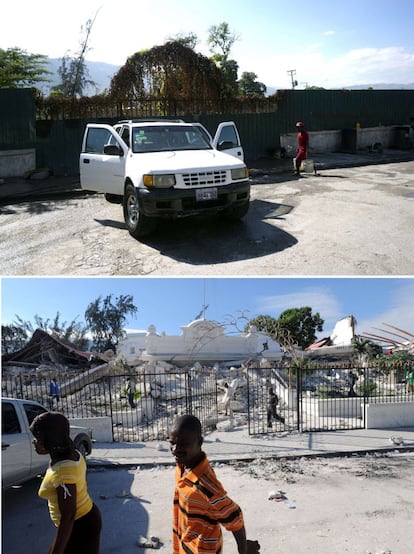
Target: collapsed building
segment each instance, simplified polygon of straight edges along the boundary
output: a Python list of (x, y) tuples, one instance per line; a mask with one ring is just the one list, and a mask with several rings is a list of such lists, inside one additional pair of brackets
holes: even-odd
[(315, 342), (305, 349), (306, 356), (312, 359), (316, 358), (325, 359), (330, 359), (351, 358), (354, 352), (353, 340), (356, 338), (355, 328), (356, 330), (356, 320), (352, 314), (341, 319), (336, 323), (332, 332), (328, 337), (322, 338)]
[(79, 350), (73, 345), (60, 339), (55, 335), (41, 329), (36, 329), (28, 343), (20, 350), (10, 353), (6, 353), (2, 355), (2, 368), (3, 372), (13, 372), (43, 368), (68, 369), (75, 369), (82, 370), (90, 368), (97, 363), (101, 363), (106, 360), (103, 355), (86, 351)]

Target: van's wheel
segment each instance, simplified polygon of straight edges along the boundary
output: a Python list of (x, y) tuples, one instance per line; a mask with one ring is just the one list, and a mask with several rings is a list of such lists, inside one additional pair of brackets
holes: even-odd
[(87, 449), (84, 443), (82, 441), (79, 445), (78, 443), (77, 449), (84, 458), (86, 457), (87, 453)]
[(224, 217), (225, 217), (232, 220), (237, 220), (243, 218), (247, 213), (249, 209), (249, 201), (245, 202), (229, 208), (224, 211), (223, 213)]
[(124, 219), (129, 233), (135, 238), (139, 238), (149, 234), (156, 228), (156, 222), (154, 218), (151, 218), (143, 214), (140, 210), (136, 188), (131, 183), (126, 186), (123, 203)]

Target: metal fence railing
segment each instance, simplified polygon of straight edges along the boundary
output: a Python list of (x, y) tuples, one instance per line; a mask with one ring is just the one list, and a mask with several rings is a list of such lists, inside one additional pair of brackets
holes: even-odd
[[(267, 433), (271, 430), (282, 431), (296, 429), (302, 431), (334, 430), (363, 428), (365, 424), (365, 408), (366, 404), (414, 402), (414, 385), (408, 377), (414, 366), (411, 362), (388, 367), (375, 366), (357, 368), (349, 366), (314, 366), (307, 368), (295, 368), (291, 367), (251, 369), (248, 372), (248, 406), (249, 434)], [(269, 404), (270, 396), (268, 391), (271, 387), (278, 397), (277, 417), (271, 416)]]
[[(51, 394), (50, 379), (35, 373), (2, 376), (2, 396), (37, 400), (47, 408), (61, 411), (70, 418), (111, 417), (114, 441), (166, 440), (175, 416), (185, 413), (197, 415), (206, 431), (214, 429), (219, 419), (219, 405), (217, 393), (217, 372), (207, 368), (152, 373), (145, 371), (120, 374), (104, 374), (95, 368), (84, 372), (69, 372), (60, 374), (60, 396)], [(409, 376), (414, 364), (411, 362), (390, 367), (354, 367), (343, 365), (328, 365), (299, 368), (286, 366), (266, 368), (252, 367), (246, 370), (244, 384), (237, 389), (239, 410), (247, 417), (249, 434), (264, 434), (269, 432), (334, 430), (364, 428), (365, 408), (368, 404), (412, 402), (414, 408), (414, 384)], [(270, 388), (275, 393), (278, 402), (272, 407), (270, 401)], [(128, 395), (127, 378), (133, 393)]]
[[(196, 415), (200, 420), (205, 430), (212, 429), (217, 421), (217, 394), (215, 373), (207, 371), (183, 370), (179, 372), (127, 374), (123, 375), (107, 375), (87, 384), (88, 380), (87, 372), (83, 372), (81, 383), (73, 374), (68, 374), (58, 383), (61, 395), (51, 394), (50, 379), (41, 378), (28, 374), (15, 376), (5, 375), (2, 379), (2, 396), (35, 400), (39, 402), (49, 409), (61, 411), (69, 418), (82, 418), (108, 416), (112, 419), (114, 441), (123, 441), (166, 440), (175, 416), (186, 413)], [(132, 396), (128, 396), (127, 383), (128, 377), (132, 391)]]

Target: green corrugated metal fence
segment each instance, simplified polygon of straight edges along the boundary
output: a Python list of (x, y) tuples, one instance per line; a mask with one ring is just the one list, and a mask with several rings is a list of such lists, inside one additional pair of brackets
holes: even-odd
[(0, 89), (0, 150), (15, 150), (29, 148), (34, 148), (36, 140), (35, 124), (36, 110), (31, 89)]
[[(414, 117), (414, 90), (287, 90), (278, 92), (267, 104), (265, 100), (254, 105), (255, 113), (221, 113), (219, 109), (214, 113), (205, 113), (194, 116), (188, 114), (176, 115), (188, 121), (194, 119), (201, 122), (213, 133), (220, 121), (231, 120), (235, 121), (240, 133), (246, 159), (253, 160), (267, 156), (280, 148), (280, 136), (287, 133), (295, 133), (295, 122), (299, 120), (305, 121), (308, 131), (318, 131), (354, 128), (357, 122), (363, 127), (398, 125), (408, 124), (410, 117)], [(37, 120), (35, 133), (35, 113), (34, 100), (30, 90), (0, 90), (0, 149), (23, 148), (34, 145), (36, 139), (37, 166), (47, 166), (57, 175), (78, 174), (78, 161), (84, 128), (88, 119)], [(93, 121), (113, 123), (116, 119), (106, 118)], [(273, 111), (268, 113), (271, 104)]]

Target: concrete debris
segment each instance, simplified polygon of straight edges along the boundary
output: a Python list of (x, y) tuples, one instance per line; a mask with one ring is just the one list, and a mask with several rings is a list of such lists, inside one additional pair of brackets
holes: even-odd
[(160, 548), (160, 540), (158, 537), (152, 536), (150, 538), (142, 537), (139, 538), (137, 543), (140, 548), (149, 548), (156, 549)]
[(287, 499), (287, 498), (284, 492), (280, 490), (276, 492), (273, 491), (269, 492), (268, 499), (268, 500), (272, 500), (281, 501)]
[(403, 445), (404, 445), (404, 440), (402, 437), (398, 436), (391, 436), (389, 441), (398, 446)]

